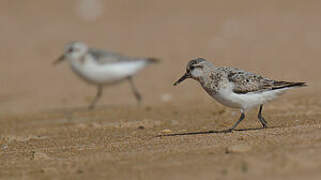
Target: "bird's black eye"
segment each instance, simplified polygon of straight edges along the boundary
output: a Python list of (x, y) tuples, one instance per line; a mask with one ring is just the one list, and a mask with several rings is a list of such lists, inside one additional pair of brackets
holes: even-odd
[(195, 66), (191, 66), (190, 69), (191, 70), (195, 69)]

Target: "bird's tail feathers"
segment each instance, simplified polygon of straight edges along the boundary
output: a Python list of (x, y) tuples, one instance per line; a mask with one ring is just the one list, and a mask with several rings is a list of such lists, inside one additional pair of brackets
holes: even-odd
[(158, 63), (161, 61), (157, 58), (151, 57), (150, 58), (146, 58), (146, 61), (152, 64), (153, 63)]
[(287, 88), (302, 87), (307, 86), (306, 82), (293, 82), (281, 81), (278, 81), (274, 82), (272, 89), (273, 90)]

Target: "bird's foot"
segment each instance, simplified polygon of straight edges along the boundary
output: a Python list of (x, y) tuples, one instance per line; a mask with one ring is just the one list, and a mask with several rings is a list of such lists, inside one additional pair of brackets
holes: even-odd
[(269, 128), (268, 127), (266, 124), (262, 124), (263, 129), (265, 128)]
[(266, 120), (261, 116), (259, 115), (258, 117), (261, 124), (263, 128), (267, 128), (268, 127), (267, 124), (268, 124)]

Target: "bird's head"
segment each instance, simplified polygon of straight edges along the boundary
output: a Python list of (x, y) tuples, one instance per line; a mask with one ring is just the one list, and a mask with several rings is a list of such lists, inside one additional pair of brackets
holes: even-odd
[(88, 47), (85, 43), (81, 42), (70, 42), (72, 43), (68, 43), (65, 47), (64, 53), (55, 61), (54, 62), (55, 65), (58, 64), (66, 59), (72, 60), (81, 58), (82, 57), (88, 52)]
[(213, 65), (209, 62), (206, 60), (202, 58), (197, 58), (188, 62), (188, 63), (186, 67), (186, 71), (184, 75), (174, 83), (174, 86), (178, 85), (180, 83), (186, 79), (191, 78), (199, 81), (200, 78), (205, 75), (206, 71), (207, 73), (212, 66), (213, 68)]

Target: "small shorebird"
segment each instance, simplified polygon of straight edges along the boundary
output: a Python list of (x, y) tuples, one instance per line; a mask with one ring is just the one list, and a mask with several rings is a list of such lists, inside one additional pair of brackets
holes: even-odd
[(216, 67), (210, 62), (202, 58), (198, 58), (188, 62), (186, 69), (186, 73), (178, 80), (174, 83), (174, 87), (189, 77), (199, 82), (205, 91), (212, 97), (222, 104), (229, 107), (240, 109), (241, 115), (237, 122), (229, 129), (225, 132), (232, 132), (245, 117), (245, 111), (257, 106), (259, 106), (258, 119), (264, 128), (267, 128), (267, 123), (261, 114), (262, 112), (263, 104), (277, 97), (285, 91), (292, 88), (306, 86), (306, 82), (292, 82), (272, 80), (250, 72), (243, 71), (243, 70), (231, 67)]
[(89, 109), (93, 109), (95, 105), (99, 99), (102, 95), (103, 86), (115, 84), (125, 80), (129, 81), (131, 88), (139, 104), (141, 101), (141, 96), (134, 84), (132, 78), (132, 76), (150, 64), (158, 62), (158, 59), (154, 58), (135, 58), (123, 56), (119, 54), (115, 53), (108, 52), (101, 50), (93, 48), (89, 48), (85, 43), (81, 42), (71, 42), (66, 45), (64, 53), (54, 63), (55, 65), (61, 62), (66, 59), (69, 63), (73, 71), (81, 78), (89, 83), (97, 86), (97, 93), (95, 97), (89, 107)]

